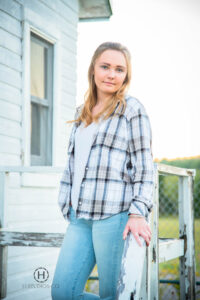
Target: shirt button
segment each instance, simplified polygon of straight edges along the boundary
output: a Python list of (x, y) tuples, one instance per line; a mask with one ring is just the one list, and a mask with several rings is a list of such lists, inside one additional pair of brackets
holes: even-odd
[(85, 184), (81, 184), (82, 188), (84, 185)]
[(79, 205), (83, 204), (81, 203), (83, 202), (79, 201)]
[(86, 171), (87, 170), (90, 168), (86, 167)]

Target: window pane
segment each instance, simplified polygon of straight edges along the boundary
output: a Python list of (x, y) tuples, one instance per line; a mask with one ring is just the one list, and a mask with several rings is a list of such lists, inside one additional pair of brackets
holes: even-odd
[(45, 47), (39, 44), (32, 40), (31, 41), (31, 95), (35, 96), (39, 98), (45, 98), (45, 71), (46, 51)]
[(31, 74), (31, 141), (31, 165), (52, 165), (52, 115), (53, 109), (52, 105), (53, 91), (53, 45), (41, 37), (31, 32), (31, 41), (30, 54), (31, 58), (30, 62)]
[(40, 122), (40, 112), (39, 105), (32, 103), (31, 106), (31, 154), (34, 155), (40, 155), (40, 151), (41, 147), (40, 142), (40, 127), (41, 129)]

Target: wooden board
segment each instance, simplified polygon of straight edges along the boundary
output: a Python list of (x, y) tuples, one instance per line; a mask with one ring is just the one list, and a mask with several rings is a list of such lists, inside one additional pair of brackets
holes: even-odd
[(116, 300), (124, 300), (139, 299), (141, 282), (144, 262), (145, 257), (146, 253), (146, 243), (144, 239), (140, 237), (142, 243), (142, 247), (139, 246), (135, 239), (133, 235), (129, 232), (125, 241), (122, 259), (120, 274), (118, 282), (117, 291), (117, 295)]

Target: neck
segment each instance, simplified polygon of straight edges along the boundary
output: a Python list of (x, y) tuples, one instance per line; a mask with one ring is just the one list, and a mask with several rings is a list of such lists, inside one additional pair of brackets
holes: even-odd
[(103, 94), (99, 95), (98, 93), (97, 98), (96, 106), (97, 105), (102, 106), (106, 105), (107, 102), (111, 99), (112, 95), (107, 95)]

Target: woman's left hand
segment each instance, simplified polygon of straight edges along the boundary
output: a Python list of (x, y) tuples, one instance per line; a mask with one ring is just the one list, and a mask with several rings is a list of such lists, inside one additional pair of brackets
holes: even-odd
[(125, 240), (129, 231), (132, 233), (136, 240), (140, 247), (141, 246), (142, 246), (141, 240), (140, 240), (139, 236), (142, 236), (146, 242), (147, 246), (149, 246), (151, 238), (151, 230), (149, 225), (145, 219), (145, 218), (134, 217), (134, 218), (129, 217), (128, 221), (125, 227), (123, 234), (123, 239)]

